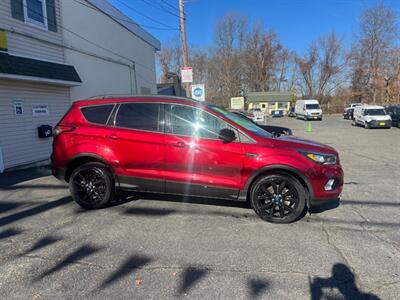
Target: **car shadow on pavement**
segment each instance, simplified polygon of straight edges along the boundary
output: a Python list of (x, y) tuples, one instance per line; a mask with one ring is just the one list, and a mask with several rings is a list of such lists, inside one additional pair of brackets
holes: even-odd
[[(335, 263), (332, 268), (332, 276), (328, 278), (317, 277), (313, 279), (309, 278), (309, 287), (311, 296), (311, 300), (328, 299), (339, 299), (339, 298), (356, 300), (361, 299), (377, 300), (379, 299), (376, 295), (369, 293), (365, 293), (360, 290), (359, 289), (356, 284), (356, 279), (354, 274), (349, 267), (344, 264), (340, 263)], [(342, 297), (338, 297), (339, 295), (331, 293), (336, 293), (334, 289), (338, 290)]]

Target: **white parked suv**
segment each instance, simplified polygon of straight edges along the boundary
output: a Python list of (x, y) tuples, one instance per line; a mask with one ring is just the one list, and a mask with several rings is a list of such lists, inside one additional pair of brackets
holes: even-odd
[(264, 114), (260, 108), (253, 108), (248, 110), (246, 116), (253, 120), (255, 122), (264, 121)]
[(354, 112), (353, 126), (363, 126), (367, 129), (372, 128), (391, 128), (391, 117), (387, 114), (383, 106), (367, 105), (364, 105), (355, 107)]

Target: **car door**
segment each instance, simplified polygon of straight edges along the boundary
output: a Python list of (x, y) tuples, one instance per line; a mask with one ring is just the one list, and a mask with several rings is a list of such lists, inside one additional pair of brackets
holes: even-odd
[(165, 111), (167, 124), (165, 137), (166, 147), (165, 173), (166, 185), (166, 192), (173, 193), (212, 197), (237, 199), (239, 193), (243, 163), (243, 147), (238, 139), (229, 143), (224, 143), (219, 137), (220, 130), (225, 128), (234, 129), (223, 120), (200, 108), (178, 104), (171, 104), (166, 106)]
[(120, 104), (112, 121), (113, 125), (112, 130), (108, 133), (107, 137), (109, 141), (110, 151), (113, 151), (117, 161), (115, 162), (116, 170), (121, 187), (126, 188), (131, 188), (143, 191), (147, 191), (164, 192), (164, 179), (163, 174), (165, 154), (163, 114), (163, 106), (159, 103), (138, 103), (132, 102)]

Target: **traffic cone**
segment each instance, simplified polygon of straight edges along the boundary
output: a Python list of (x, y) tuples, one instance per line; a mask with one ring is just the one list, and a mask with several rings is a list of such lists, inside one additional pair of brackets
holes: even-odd
[(309, 133), (313, 132), (312, 125), (310, 121), (309, 121), (307, 125), (307, 132)]

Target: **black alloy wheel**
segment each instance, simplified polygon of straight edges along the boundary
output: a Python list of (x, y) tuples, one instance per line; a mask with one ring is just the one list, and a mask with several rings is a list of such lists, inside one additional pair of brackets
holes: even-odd
[(275, 223), (289, 223), (299, 219), (305, 208), (306, 193), (304, 188), (297, 179), (289, 175), (283, 174), (275, 174), (273, 175), (267, 175), (260, 178), (255, 182), (251, 190), (250, 200), (253, 208), (258, 215), (264, 220)]
[(81, 207), (88, 209), (94, 209), (103, 207), (114, 197), (114, 183), (111, 175), (106, 166), (100, 163), (87, 163), (75, 169), (72, 174), (69, 181), (69, 186), (72, 197)]

